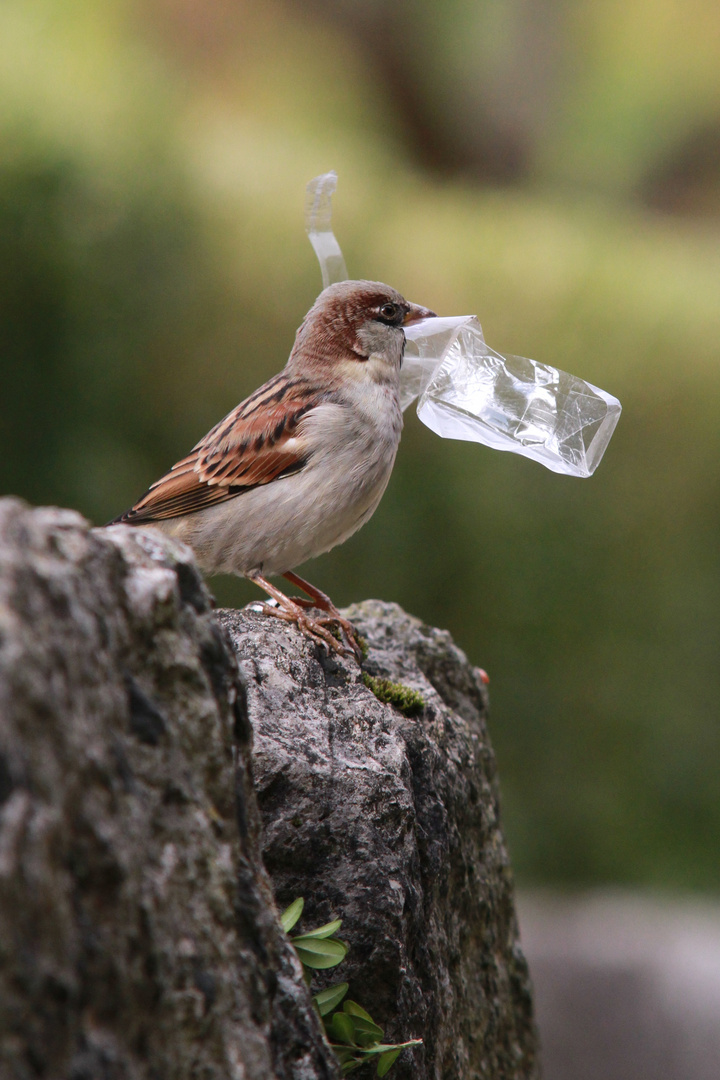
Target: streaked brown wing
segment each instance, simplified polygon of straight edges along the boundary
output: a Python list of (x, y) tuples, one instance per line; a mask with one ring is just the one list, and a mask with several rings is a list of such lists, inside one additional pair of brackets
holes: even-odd
[(322, 401), (322, 395), (304, 379), (292, 379), (281, 372), (240, 404), (199, 442), (190, 455), (175, 464), (167, 474), (153, 484), (137, 503), (113, 522), (139, 523), (170, 518), (194, 512), (235, 497), (252, 488), (299, 470), (307, 460), (309, 451), (297, 429), (301, 418)]

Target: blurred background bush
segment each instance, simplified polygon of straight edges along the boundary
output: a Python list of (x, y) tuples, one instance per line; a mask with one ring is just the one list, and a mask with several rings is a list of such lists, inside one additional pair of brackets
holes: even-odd
[[(121, 511), (247, 393), (282, 366), (301, 318), (320, 288), (319, 269), (303, 231), (304, 185), (330, 167), (340, 172), (333, 220), (352, 275), (388, 281), (410, 298), (446, 314), (477, 313), (493, 347), (553, 364), (617, 394), (625, 409), (598, 474), (588, 481), (560, 477), (525, 459), (435, 437), (409, 412), (395, 474), (375, 519), (349, 543), (311, 567), (310, 577), (342, 604), (371, 595), (396, 600), (423, 619), (448, 628), (470, 657), (492, 675), (492, 731), (501, 770), (506, 829), (520, 883), (574, 886), (615, 883), (717, 892), (720, 887), (719, 562), (720, 363), (720, 9), (714, 0), (592, 0), (578, 6), (553, 0), (304, 0), (67, 0), (5, 0), (0, 7), (0, 328), (1, 342), (0, 491), (75, 507), (99, 524)], [(238, 604), (256, 594), (245, 582), (213, 580), (219, 602)]]

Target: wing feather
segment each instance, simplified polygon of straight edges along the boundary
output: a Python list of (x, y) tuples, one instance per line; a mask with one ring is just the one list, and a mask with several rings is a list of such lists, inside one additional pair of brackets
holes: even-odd
[(323, 400), (323, 395), (304, 378), (292, 378), (281, 372), (233, 410), (198, 443), (191, 454), (177, 462), (168, 473), (155, 482), (138, 502), (114, 521), (137, 524), (170, 518), (191, 513), (238, 496), (251, 489), (297, 471), (306, 464), (311, 451), (298, 429), (301, 419)]

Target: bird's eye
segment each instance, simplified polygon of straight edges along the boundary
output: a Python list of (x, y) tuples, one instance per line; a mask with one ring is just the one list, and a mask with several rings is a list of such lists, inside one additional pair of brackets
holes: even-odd
[(387, 303), (380, 308), (379, 314), (382, 321), (391, 322), (398, 321), (402, 314), (399, 305), (394, 303)]

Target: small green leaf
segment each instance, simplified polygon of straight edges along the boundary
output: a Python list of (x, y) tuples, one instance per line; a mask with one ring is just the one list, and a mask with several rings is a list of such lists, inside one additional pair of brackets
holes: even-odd
[(351, 1018), (346, 1014), (342, 1012), (337, 1012), (333, 1014), (330, 1023), (330, 1030), (332, 1034), (339, 1042), (353, 1046), (355, 1045), (355, 1033), (353, 1024)]
[(351, 1019), (354, 1027), (356, 1043), (366, 1049), (382, 1040), (384, 1031), (376, 1024), (365, 1010), (352, 1000), (347, 1000), (343, 1006), (343, 1010)]
[(384, 1077), (397, 1059), (402, 1050), (398, 1049), (396, 1050), (386, 1051), (379, 1057), (377, 1065), (377, 1073), (378, 1077)]
[(341, 1045), (334, 1043), (330, 1043), (331, 1048), (337, 1057), (340, 1064), (343, 1065), (348, 1062), (356, 1061), (356, 1049), (345, 1045)]
[(331, 968), (342, 962), (348, 952), (348, 946), (337, 939), (314, 939), (305, 937), (292, 939), (292, 943), (301, 962), (308, 967), (321, 970)]
[(374, 1049), (378, 1044), (378, 1037), (373, 1033), (368, 1033), (360, 1031), (356, 1028), (356, 1032), (355, 1037), (357, 1045), (363, 1049), (363, 1052), (370, 1051), (374, 1051)]
[(304, 905), (304, 898), (298, 898), (281, 914), (280, 919), (283, 929), (287, 934), (293, 928), (299, 919), (302, 913)]
[(348, 1060), (345, 1064), (342, 1065), (341, 1071), (344, 1075), (356, 1070), (356, 1069), (360, 1067), (363, 1063), (362, 1059), (353, 1059)]
[(372, 1017), (357, 1003), (351, 999), (347, 999), (343, 1005), (343, 1011), (354, 1016), (359, 1017), (371, 1024), (374, 1024)]
[(314, 996), (314, 1000), (321, 1016), (325, 1016), (336, 1008), (340, 1003), (347, 992), (349, 984), (346, 982), (324, 989)]
[(331, 937), (342, 925), (342, 920), (335, 920), (314, 930), (304, 932), (300, 937), (305, 938), (322, 939)]
[(368, 1048), (378, 1044), (383, 1039), (383, 1030), (376, 1025), (368, 1022), (361, 1018), (350, 1016), (355, 1032), (355, 1041), (364, 1048)]

